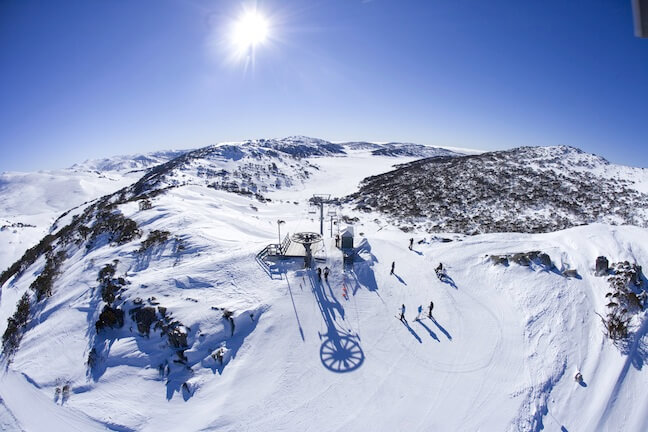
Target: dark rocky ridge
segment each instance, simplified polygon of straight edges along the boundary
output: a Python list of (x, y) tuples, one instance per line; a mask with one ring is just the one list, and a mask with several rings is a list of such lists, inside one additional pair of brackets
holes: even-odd
[[(615, 166), (601, 158), (571, 147), (527, 147), (460, 157), (432, 157), (402, 165), (393, 171), (364, 179), (358, 191), (346, 198), (359, 210), (382, 212), (390, 216), (405, 229), (418, 226), (431, 231), (445, 231), (473, 234), (495, 232), (549, 232), (575, 226), (597, 222), (646, 226), (648, 211), (648, 195), (637, 191), (628, 176), (614, 176)], [(646, 177), (646, 170), (635, 168), (636, 177)]]

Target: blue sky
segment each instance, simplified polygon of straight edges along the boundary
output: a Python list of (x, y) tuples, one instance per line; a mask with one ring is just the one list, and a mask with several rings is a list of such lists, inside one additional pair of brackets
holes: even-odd
[[(648, 40), (634, 38), (630, 1), (612, 0), (532, 1), (402, 0), (270, 0), (257, 2), (189, 0), (0, 0), (0, 171), (60, 168), (91, 158), (175, 148), (193, 148), (222, 141), (303, 134), (333, 140), (403, 141), (494, 150), (524, 145), (573, 145), (613, 161), (648, 168)], [(254, 61), (233, 61), (229, 39), (232, 25), (245, 9), (256, 8), (270, 22), (269, 39), (254, 49)]]

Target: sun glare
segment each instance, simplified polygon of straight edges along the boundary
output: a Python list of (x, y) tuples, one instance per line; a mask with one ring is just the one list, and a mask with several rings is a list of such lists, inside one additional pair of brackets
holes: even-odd
[(256, 46), (265, 42), (268, 36), (268, 22), (264, 16), (254, 10), (247, 11), (234, 23), (232, 35), (232, 41), (234, 45), (238, 50), (245, 51), (255, 48)]

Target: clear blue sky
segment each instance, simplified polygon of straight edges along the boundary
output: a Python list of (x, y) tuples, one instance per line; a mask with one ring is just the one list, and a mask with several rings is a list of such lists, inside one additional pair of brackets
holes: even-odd
[(542, 1), (392, 0), (259, 0), (256, 7), (271, 22), (268, 42), (255, 48), (254, 64), (232, 61), (228, 40), (233, 19), (256, 3), (225, 0), (0, 0), (0, 171), (60, 168), (90, 158), (174, 148), (191, 148), (222, 141), (301, 134), (333, 140), (391, 140), (498, 150), (521, 145), (573, 145), (620, 163), (648, 167), (648, 41), (633, 36), (630, 0), (546, 0)]

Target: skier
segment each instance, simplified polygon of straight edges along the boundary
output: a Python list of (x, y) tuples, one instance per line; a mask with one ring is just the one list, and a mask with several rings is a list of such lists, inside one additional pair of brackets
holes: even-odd
[(409, 250), (412, 250), (413, 248), (414, 238), (410, 238), (409, 243)]
[(324, 269), (324, 276), (325, 280), (328, 280), (328, 276), (330, 272), (330, 270), (327, 265)]
[(423, 309), (422, 305), (419, 305), (417, 311), (418, 313), (415, 319), (415, 321), (419, 321), (421, 317), (422, 311), (423, 313)]
[(433, 301), (431, 301), (429, 307), (428, 318), (432, 318), (432, 311), (434, 306)]
[(321, 280), (321, 276), (322, 272), (321, 268), (318, 267), (317, 270), (318, 279)]
[(402, 304), (401, 309), (400, 315), (399, 319), (402, 321), (407, 321), (405, 317), (405, 312), (406, 308), (404, 304)]
[(390, 275), (394, 274), (395, 266), (395, 262), (392, 262), (391, 268)]
[(335, 241), (335, 245), (338, 249), (340, 246), (340, 238), (339, 234), (336, 234)]

